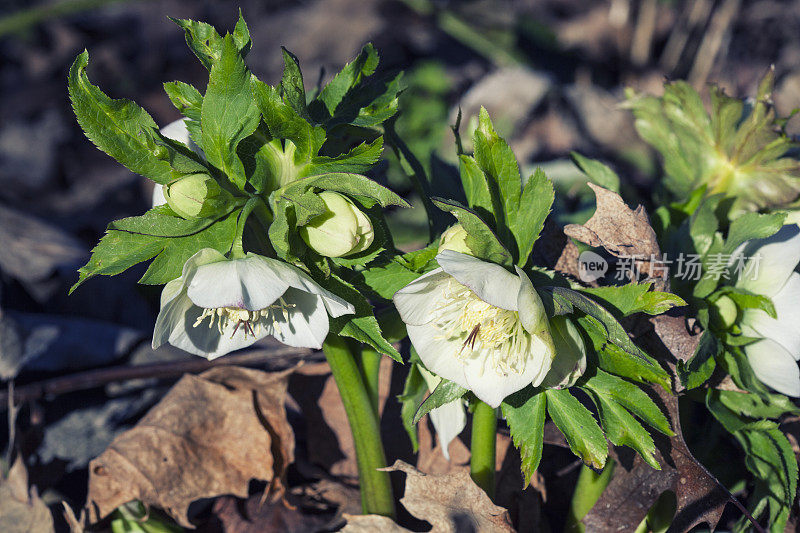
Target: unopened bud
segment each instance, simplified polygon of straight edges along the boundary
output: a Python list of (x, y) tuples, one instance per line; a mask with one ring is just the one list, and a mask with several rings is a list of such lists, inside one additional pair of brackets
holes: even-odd
[(325, 204), (326, 212), (314, 218), (306, 225), (299, 228), (300, 235), (309, 247), (321, 255), (331, 257), (341, 257), (359, 253), (369, 248), (374, 239), (374, 231), (371, 221), (355, 204), (352, 200), (341, 194), (331, 191), (323, 191), (318, 195)]
[(461, 224), (457, 223), (446, 230), (441, 236), (438, 251), (451, 250), (465, 254), (472, 255), (472, 252), (466, 243), (467, 233)]
[(228, 195), (209, 174), (200, 173), (186, 176), (163, 187), (164, 196), (171, 209), (181, 217), (189, 219), (206, 217), (219, 210), (227, 201)]

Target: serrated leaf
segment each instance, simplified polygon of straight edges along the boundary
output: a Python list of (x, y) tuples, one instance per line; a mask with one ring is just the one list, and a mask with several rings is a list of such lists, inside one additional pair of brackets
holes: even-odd
[(522, 185), (519, 167), (514, 154), (506, 142), (495, 132), (486, 108), (481, 108), (479, 115), (479, 123), (474, 135), (475, 152), (474, 157), (480, 167), (490, 180), (490, 187), (496, 188), (503, 207), (503, 212), (494, 212), (497, 219), (498, 231), (502, 234), (505, 227), (511, 227), (519, 205), (522, 192)]
[(328, 117), (332, 117), (340, 104), (350, 90), (360, 84), (364, 78), (371, 76), (376, 70), (379, 60), (377, 52), (371, 43), (367, 43), (362, 49), (358, 56), (350, 62), (324, 86), (316, 100), (325, 106)]
[(291, 198), (313, 188), (328, 190), (350, 195), (370, 198), (376, 201), (383, 207), (394, 205), (402, 207), (410, 207), (406, 200), (387, 188), (361, 174), (345, 173), (338, 172), (318, 175), (291, 182), (280, 194)]
[(211, 69), (208, 86), (203, 100), (201, 117), (202, 131), (202, 147), (208, 162), (220, 169), (240, 190), (245, 190), (247, 179), (242, 162), (235, 151), (239, 142), (253, 133), (258, 126), (261, 116), (252, 94), (250, 74), (231, 35), (224, 37), (220, 58)]
[(184, 263), (201, 248), (213, 248), (222, 253), (228, 253), (234, 238), (239, 211), (235, 210), (230, 214), (199, 231), (189, 235), (178, 237), (162, 237), (109, 229), (94, 249), (88, 263), (79, 270), (80, 276), (78, 281), (69, 291), (74, 291), (80, 284), (97, 275), (116, 275), (139, 263), (155, 258), (139, 282), (143, 284), (164, 284), (180, 276)]
[(636, 451), (653, 469), (660, 470), (660, 465), (654, 456), (655, 446), (652, 438), (640, 423), (617, 402), (592, 389), (589, 394), (597, 407), (604, 432), (610, 441), (617, 446), (628, 446)]
[(467, 201), (467, 205), (474, 210), (482, 213), (493, 218), (495, 212), (501, 212), (502, 206), (496, 191), (492, 191), (485, 175), (474, 158), (462, 154), (459, 157), (459, 171), (462, 185)]
[(482, 220), (478, 214), (453, 200), (446, 200), (438, 198), (431, 199), (435, 205), (444, 211), (452, 213), (463, 227), (467, 233), (466, 243), (475, 256), (490, 262), (511, 265), (511, 255), (488, 225)]
[(168, 183), (171, 179), (171, 167), (167, 160), (169, 156), (167, 148), (159, 144), (156, 124), (147, 112), (135, 103), (124, 99), (111, 99), (89, 81), (86, 71), (88, 63), (88, 52), (84, 51), (76, 59), (69, 70), (68, 87), (71, 103), (79, 124), (86, 135), (97, 147), (131, 170), (160, 184)]
[(544, 392), (535, 390), (531, 387), (526, 388), (506, 398), (501, 405), (503, 415), (509, 427), (513, 443), (519, 450), (521, 458), (521, 466), (525, 487), (529, 484), (540, 462), (542, 456), (547, 397)]
[(527, 182), (521, 194), (519, 205), (512, 219), (511, 228), (517, 243), (519, 257), (517, 263), (520, 267), (524, 267), (533, 248), (534, 244), (542, 230), (554, 200), (554, 192), (552, 183), (539, 167)]
[(771, 299), (765, 296), (752, 293), (746, 290), (731, 286), (723, 286), (712, 295), (709, 300), (714, 301), (720, 296), (725, 296), (734, 301), (738, 308), (742, 310), (747, 309), (759, 309), (765, 312), (773, 318), (777, 318), (777, 313)]
[(657, 383), (667, 390), (671, 390), (670, 376), (656, 361), (649, 356), (644, 360), (637, 356), (632, 355), (606, 340), (604, 327), (592, 317), (585, 316), (577, 319), (578, 323), (590, 339), (597, 355), (599, 367), (606, 371), (622, 377), (643, 383)]
[(421, 405), (428, 390), (426, 383), (416, 364), (412, 363), (409, 368), (409, 372), (406, 378), (402, 394), (396, 398), (401, 404), (401, 418), (404, 427), (411, 441), (414, 453), (418, 453), (419, 444), (417, 427), (413, 420), (415, 414)]
[(461, 398), (462, 398), (469, 390), (443, 378), (433, 391), (418, 408), (413, 417), (413, 423), (417, 424), (421, 419), (424, 416), (434, 409)]
[(203, 95), (194, 86), (178, 81), (164, 83), (164, 88), (170, 100), (179, 112), (189, 119), (185, 121), (186, 126), (192, 140), (199, 145), (202, 140), (201, 124), (200, 126)]
[(800, 407), (796, 406), (789, 397), (779, 394), (770, 394), (764, 397), (758, 395), (741, 392), (721, 390), (714, 390), (709, 392), (723, 405), (734, 412), (752, 418), (771, 418), (776, 419), (788, 414), (800, 414)]
[(396, 292), (419, 277), (420, 273), (415, 272), (396, 261), (392, 261), (384, 265), (373, 266), (359, 273), (363, 278), (363, 282), (378, 295), (385, 299), (390, 300)]
[(608, 453), (607, 443), (602, 431), (589, 410), (585, 407), (566, 389), (547, 389), (545, 393), (547, 400), (547, 411), (555, 424), (565, 437), (572, 451), (591, 467), (598, 469), (605, 465)]
[(140, 216), (130, 217), (117, 220), (110, 223), (107, 229), (160, 237), (185, 237), (199, 232), (230, 213), (237, 206), (231, 205), (227, 212), (221, 213), (217, 217), (200, 219), (184, 219), (177, 216), (168, 208), (161, 206), (152, 209)]
[(346, 153), (335, 157), (319, 156), (312, 157), (307, 166), (299, 173), (299, 177), (336, 173), (344, 173), (363, 174), (371, 170), (380, 158), (383, 150), (383, 138), (379, 137), (370, 143), (362, 143), (356, 146)]
[(580, 291), (591, 295), (603, 303), (605, 307), (614, 309), (624, 317), (639, 312), (655, 315), (661, 314), (674, 307), (686, 306), (686, 302), (678, 296), (667, 292), (651, 291), (652, 283), (631, 284), (620, 286), (588, 287), (582, 287)]
[(594, 183), (604, 188), (619, 194), (620, 192), (620, 178), (612, 169), (603, 163), (597, 160), (588, 158), (576, 152), (571, 152), (570, 156), (577, 167)]
[[(183, 19), (169, 18), (184, 30), (186, 42), (193, 52), (207, 69), (211, 70), (214, 64), (222, 57), (224, 44), (224, 40), (214, 27), (204, 22)], [(251, 46), (249, 32), (240, 11), (238, 20), (232, 37), (237, 49), (244, 58)]]
[(303, 78), (297, 57), (286, 49), (282, 47), (284, 66), (283, 74), (280, 85), (283, 100), (302, 118), (308, 120), (309, 117)]
[(598, 369), (596, 374), (586, 381), (585, 386), (607, 401), (613, 401), (626, 409), (655, 429), (668, 436), (673, 436), (674, 433), (667, 418), (647, 393), (637, 386), (621, 378)]

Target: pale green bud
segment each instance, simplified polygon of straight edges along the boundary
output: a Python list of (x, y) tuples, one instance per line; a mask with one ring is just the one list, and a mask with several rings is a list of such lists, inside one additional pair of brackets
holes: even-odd
[(562, 316), (557, 316), (549, 320), (550, 329), (555, 349), (555, 353), (551, 367), (541, 386), (547, 388), (555, 388), (559, 389), (571, 387), (585, 371), (587, 366), (586, 353), (586, 347), (580, 332), (570, 319)]
[(730, 328), (736, 321), (738, 314), (738, 310), (736, 304), (730, 297), (723, 295), (714, 303), (718, 314), (723, 324), (726, 328)]
[(369, 248), (374, 239), (374, 231), (371, 221), (355, 204), (352, 200), (341, 194), (331, 191), (324, 191), (318, 194), (325, 205), (327, 211), (323, 214), (313, 218), (308, 224), (299, 228), (300, 235), (309, 247), (321, 255), (331, 257), (341, 257), (359, 253)]
[(181, 217), (189, 219), (206, 217), (219, 210), (229, 199), (229, 195), (209, 174), (199, 173), (186, 176), (171, 183), (163, 186), (164, 196), (170, 208)]
[(467, 233), (466, 231), (460, 223), (456, 223), (445, 231), (441, 236), (438, 251), (441, 252), (444, 250), (451, 250), (465, 254), (472, 255), (472, 252), (466, 243)]

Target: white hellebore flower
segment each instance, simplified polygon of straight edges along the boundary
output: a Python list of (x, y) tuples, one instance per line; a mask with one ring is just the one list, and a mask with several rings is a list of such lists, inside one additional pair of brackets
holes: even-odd
[(548, 373), (554, 354), (553, 342), (541, 300), (527, 276), (518, 268), (515, 276), (500, 266), (451, 250), (443, 250), (436, 257), (441, 268), (424, 275), (397, 292), (393, 299), (402, 319), (406, 324), (409, 337), (427, 369), (439, 376), (469, 389), (480, 399), (495, 408), (509, 395), (531, 384), (538, 386)]
[(278, 260), (250, 254), (240, 259), (228, 259), (216, 250), (207, 248), (196, 253), (185, 263), (181, 277), (170, 282), (164, 287), (161, 298), (161, 309), (156, 322), (152, 345), (154, 349), (167, 342), (188, 352), (212, 359), (252, 344), (256, 341), (270, 335), (286, 345), (297, 347), (320, 348), (329, 331), (329, 316), (336, 317), (356, 312), (351, 304), (320, 286), (298, 268)]
[(743, 347), (755, 375), (763, 382), (780, 393), (800, 398), (800, 370), (797, 363), (800, 358), (800, 275), (795, 270), (800, 262), (800, 228), (795, 224), (785, 226), (773, 236), (747, 242), (732, 254), (731, 263), (735, 265), (741, 258), (747, 260), (735, 281), (735, 287), (768, 297), (772, 300), (777, 315), (775, 319), (760, 309), (745, 309), (740, 324), (744, 335), (762, 339)]

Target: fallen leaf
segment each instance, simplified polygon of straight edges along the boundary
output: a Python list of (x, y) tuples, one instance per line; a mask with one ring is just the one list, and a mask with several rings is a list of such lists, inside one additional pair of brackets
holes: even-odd
[(353, 515), (345, 514), (344, 517), (347, 521), (347, 525), (341, 530), (341, 533), (374, 533), (378, 532), (387, 533), (413, 533), (412, 531), (401, 526), (388, 517), (377, 515)]
[(45, 533), (54, 531), (54, 525), (52, 516), (48, 508), (39, 497), (35, 487), (28, 488), (28, 476), (26, 468), (21, 456), (18, 456), (11, 467), (6, 478), (0, 481), (0, 530), (4, 533)]
[(198, 499), (230, 494), (244, 498), (248, 496), (248, 484), (251, 479), (264, 480), (279, 488), (287, 466), (293, 461), (294, 435), (288, 423), (284, 406), (289, 371), (272, 373), (232, 366), (220, 366), (198, 376), (186, 375), (133, 428), (114, 439), (106, 451), (90, 463), (87, 509), (90, 523), (100, 520), (124, 503), (135, 500), (163, 509), (184, 527), (191, 527), (187, 514), (189, 504)]
[[(414, 517), (426, 521), (432, 525), (431, 531), (437, 533), (455, 533), (463, 531), (475, 531), (510, 532), (514, 531), (507, 511), (493, 503), (484, 491), (475, 484), (466, 471), (440, 475), (426, 474), (408, 464), (398, 460), (390, 467), (382, 469), (391, 472), (399, 471), (406, 473), (405, 494), (399, 501)], [(368, 531), (367, 524), (380, 527), (382, 531), (401, 532), (408, 531), (404, 529), (390, 529), (390, 523), (370, 515), (349, 517), (348, 524), (342, 531), (347, 532), (357, 532)]]
[(656, 280), (655, 286), (656, 290), (662, 290), (667, 278), (668, 272), (666, 266), (660, 262), (661, 254), (655, 232), (650, 225), (648, 216), (643, 206), (639, 205), (635, 210), (631, 210), (619, 195), (590, 182), (586, 184), (595, 192), (597, 207), (596, 212), (584, 225), (570, 224), (563, 229), (565, 234), (593, 247), (603, 247), (615, 256), (636, 258), (636, 265), (639, 273), (643, 273), (649, 278)]

